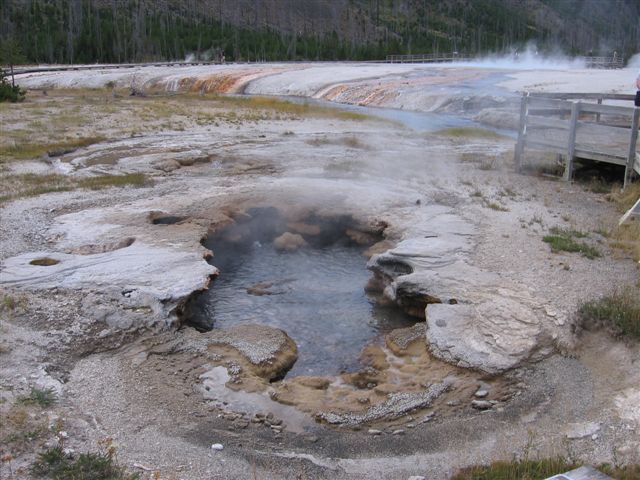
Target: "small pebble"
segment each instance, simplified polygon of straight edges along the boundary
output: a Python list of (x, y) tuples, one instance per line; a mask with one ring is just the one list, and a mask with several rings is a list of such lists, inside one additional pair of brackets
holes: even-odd
[(391, 433), (394, 435), (403, 435), (405, 434), (405, 430), (401, 429), (397, 429), (399, 430), (395, 430)]
[(211, 449), (213, 450), (217, 450), (219, 451), (224, 449), (224, 446), (222, 444), (218, 443), (215, 443), (211, 445)]
[(373, 429), (369, 429), (368, 432), (369, 434), (374, 435), (379, 435), (383, 433), (381, 430)]

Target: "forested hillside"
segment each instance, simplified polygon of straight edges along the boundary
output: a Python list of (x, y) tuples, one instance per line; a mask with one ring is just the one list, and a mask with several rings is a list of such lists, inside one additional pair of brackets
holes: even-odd
[(0, 5), (0, 38), (17, 40), (26, 59), (31, 62), (65, 63), (96, 62), (121, 62), (183, 59), (191, 55), (204, 59), (218, 59), (223, 53), (227, 60), (296, 60), (379, 59), (388, 54), (441, 52), (458, 51), (462, 53), (509, 52), (534, 39), (540, 49), (559, 49), (570, 54), (618, 52), (625, 57), (640, 51), (640, 1), (636, 0), (186, 0), (1, 0)]

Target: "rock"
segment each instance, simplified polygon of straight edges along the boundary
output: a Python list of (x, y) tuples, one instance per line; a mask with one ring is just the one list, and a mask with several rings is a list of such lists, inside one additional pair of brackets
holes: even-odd
[(537, 354), (545, 355), (544, 345), (550, 347), (550, 337), (545, 336), (541, 322), (532, 308), (525, 303), (509, 297), (505, 295), (491, 294), (472, 304), (436, 304), (428, 305), (426, 310), (427, 330), (427, 343), (432, 354), (441, 359), (462, 367), (473, 368), (492, 374), (499, 373), (516, 367), (526, 360), (535, 358)]
[(412, 393), (407, 392), (390, 394), (385, 402), (371, 407), (363, 414), (349, 414), (326, 412), (320, 412), (316, 414), (316, 418), (331, 424), (341, 424), (351, 426), (382, 419), (395, 419), (413, 410), (426, 407), (450, 388), (450, 384), (446, 382), (433, 384), (423, 392)]
[(157, 162), (153, 164), (153, 167), (166, 173), (174, 171), (182, 167), (178, 161), (171, 159), (167, 160), (162, 160)]
[(292, 252), (298, 250), (298, 249), (307, 245), (307, 243), (301, 235), (288, 232), (286, 232), (274, 239), (273, 243), (276, 250), (281, 251)]
[(471, 403), (472, 408), (479, 410), (486, 410), (490, 409), (494, 406), (491, 402), (483, 400), (473, 400)]
[(426, 477), (422, 476), (416, 475), (408, 478), (407, 480), (426, 480)]
[(301, 222), (292, 222), (287, 224), (287, 228), (293, 232), (297, 234), (313, 236), (318, 236), (321, 232), (321, 227), (318, 225)]
[[(49, 252), (33, 252), (2, 260), (2, 283), (11, 284), (13, 288), (44, 290), (57, 287), (73, 290), (100, 290), (100, 295), (86, 294), (82, 308), (98, 321), (104, 321), (109, 328), (117, 329), (162, 324), (168, 326), (177, 321), (176, 307), (195, 291), (205, 288), (213, 275), (217, 274), (217, 269), (206, 262), (198, 251), (184, 252), (168, 247), (152, 246), (137, 240), (129, 247), (92, 255), (55, 254), (60, 263), (46, 267), (35, 267), (28, 264), (31, 260), (47, 256)], [(145, 315), (116, 313), (110, 303), (106, 306), (105, 298), (110, 298), (128, 308), (149, 307)], [(128, 290), (136, 293), (128, 298), (122, 295), (122, 285), (126, 285)], [(138, 322), (137, 326), (130, 322)]]
[(480, 389), (474, 393), (474, 396), (478, 398), (483, 398), (487, 397), (489, 393), (488, 391), (484, 389)]
[(224, 447), (222, 444), (218, 443), (215, 443), (211, 445), (211, 449), (216, 451), (220, 451), (224, 449)]
[(263, 325), (248, 324), (238, 326), (223, 330), (214, 330), (200, 334), (192, 340), (202, 342), (206, 345), (226, 345), (234, 348), (250, 362), (253, 371), (256, 375), (270, 380), (281, 377), (292, 367), (297, 359), (297, 347), (294, 341), (282, 330)]
[(392, 432), (393, 435), (403, 435), (405, 434), (405, 430), (401, 429), (397, 429)]
[(569, 424), (565, 432), (567, 439), (579, 439), (592, 436), (597, 433), (600, 429), (600, 424), (595, 422), (587, 422), (583, 423), (573, 423)]
[(400, 356), (409, 353), (407, 350), (411, 344), (417, 341), (424, 342), (425, 331), (425, 327), (424, 323), (419, 322), (412, 327), (395, 329), (385, 336), (385, 342), (387, 347), (395, 354)]
[(369, 429), (368, 432), (371, 435), (379, 435), (383, 433), (381, 430), (375, 429)]

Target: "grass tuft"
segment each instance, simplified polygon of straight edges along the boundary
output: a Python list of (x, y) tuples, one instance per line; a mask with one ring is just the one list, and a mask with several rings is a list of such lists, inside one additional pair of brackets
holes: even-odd
[(67, 457), (61, 447), (53, 447), (39, 454), (37, 460), (31, 467), (31, 473), (38, 477), (48, 477), (54, 480), (72, 479), (79, 480), (132, 480), (140, 478), (135, 474), (127, 474), (124, 468), (116, 464), (114, 457), (111, 453), (82, 453), (75, 459)]
[(593, 301), (586, 302), (579, 307), (578, 313), (582, 321), (587, 325), (606, 328), (616, 336), (632, 338), (640, 341), (640, 293), (637, 288), (629, 287), (612, 294)]
[(576, 230), (557, 227), (552, 227), (550, 230), (551, 235), (547, 235), (543, 237), (543, 241), (549, 244), (554, 253), (561, 251), (580, 253), (587, 258), (592, 259), (602, 256), (601, 255), (600, 251), (596, 248), (589, 245), (583, 242), (579, 242), (573, 239), (576, 238), (583, 238), (588, 237), (588, 233)]
[(578, 242), (569, 237), (561, 235), (548, 235), (543, 237), (543, 241), (549, 244), (553, 252), (556, 253), (560, 251), (572, 252), (579, 252), (588, 259), (592, 259), (602, 256), (598, 249), (582, 242)]
[(28, 396), (24, 396), (19, 399), (19, 403), (26, 405), (37, 405), (43, 408), (48, 407), (56, 403), (57, 399), (57, 394), (53, 389), (49, 388), (43, 389), (33, 388)]
[(551, 234), (560, 236), (576, 238), (585, 238), (590, 235), (586, 232), (554, 226), (549, 229)]

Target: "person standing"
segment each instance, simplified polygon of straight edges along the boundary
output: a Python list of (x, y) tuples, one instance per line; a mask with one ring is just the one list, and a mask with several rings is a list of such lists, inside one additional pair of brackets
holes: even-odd
[(640, 71), (639, 71), (637, 76), (635, 84), (636, 84), (637, 91), (635, 99), (635, 105), (636, 107), (640, 107)]

